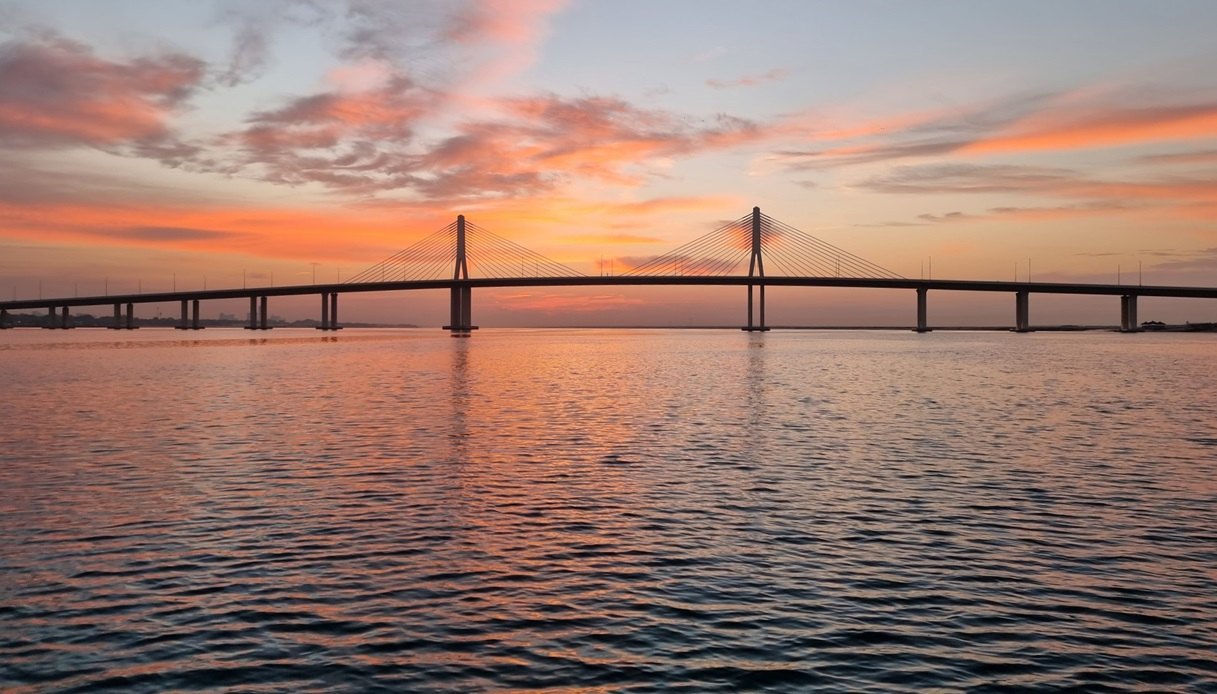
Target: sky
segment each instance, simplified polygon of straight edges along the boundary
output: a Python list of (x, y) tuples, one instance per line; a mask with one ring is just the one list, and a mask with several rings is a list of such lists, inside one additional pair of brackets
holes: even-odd
[[(0, 294), (22, 298), (337, 281), (363, 270), (452, 222), (456, 215), (589, 275), (621, 270), (682, 245), (759, 206), (765, 214), (906, 277), (1217, 285), (1217, 2), (1100, 0), (948, 1), (514, 0), (0, 1)], [(743, 320), (743, 290), (644, 287), (478, 291), (474, 297), (474, 322), (486, 325), (690, 325)], [(913, 292), (774, 288), (769, 301), (770, 324), (911, 324)], [(342, 318), (437, 325), (445, 321), (446, 294), (343, 296)], [(930, 323), (987, 325), (1013, 322), (1011, 296), (931, 293)], [(1118, 299), (1034, 297), (1032, 322), (1118, 323)], [(1139, 314), (1143, 320), (1217, 320), (1214, 301), (1145, 299)], [(303, 299), (276, 299), (271, 312), (297, 319), (320, 311)], [(242, 305), (210, 301), (204, 312), (244, 312)]]

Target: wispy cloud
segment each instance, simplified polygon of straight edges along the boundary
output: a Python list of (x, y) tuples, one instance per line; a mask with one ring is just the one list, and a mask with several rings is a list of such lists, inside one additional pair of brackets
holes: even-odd
[(1145, 155), (1137, 158), (1137, 163), (1156, 165), (1182, 165), (1205, 164), (1217, 164), (1217, 149), (1206, 149), (1202, 150)]
[(239, 235), (232, 231), (208, 229), (177, 227), (143, 226), (110, 229), (109, 234), (113, 236), (144, 241), (164, 241), (169, 242), (230, 239)]
[(1217, 137), (1217, 101), (1188, 93), (1162, 94), (1132, 88), (1118, 92), (1094, 95), (1087, 91), (1029, 94), (954, 109), (890, 116), (846, 128), (832, 128), (817, 124), (814, 114), (807, 116), (800, 137), (816, 146), (778, 149), (769, 159), (789, 169), (802, 170), (888, 162), (917, 158), (967, 157), (1109, 148), (1192, 140), (1202, 141)]
[[(921, 214), (916, 219), (916, 224), (933, 224), (965, 221), (1021, 219), (1039, 221), (1133, 213), (1155, 210), (1160, 216), (1166, 210), (1177, 216), (1200, 216), (1217, 206), (1217, 180), (1174, 176), (1132, 180), (1111, 180), (1092, 177), (1072, 169), (1007, 165), (933, 164), (899, 166), (884, 174), (855, 183), (852, 187), (870, 192), (924, 196), (968, 194), (988, 195), (997, 194), (1037, 198), (1065, 199), (1071, 201), (1061, 205), (1010, 205), (989, 207), (982, 213), (953, 212), (945, 214)], [(897, 222), (879, 226), (901, 225)]]
[(766, 83), (780, 80), (787, 76), (788, 70), (781, 68), (775, 68), (760, 74), (746, 75), (738, 78), (726, 80), (716, 79), (706, 79), (706, 85), (715, 89), (727, 89), (741, 87), (753, 87)]

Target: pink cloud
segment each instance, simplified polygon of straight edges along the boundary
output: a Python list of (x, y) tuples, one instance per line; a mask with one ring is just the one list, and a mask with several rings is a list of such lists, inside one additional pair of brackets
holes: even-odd
[(84, 145), (98, 147), (167, 141), (172, 137), (168, 120), (173, 111), (188, 99), (204, 78), (205, 65), (195, 58), (173, 53), (121, 62), (99, 58), (85, 45), (59, 38), (46, 38), (36, 42), (11, 42), (0, 47), (0, 140), (10, 145), (35, 148)]

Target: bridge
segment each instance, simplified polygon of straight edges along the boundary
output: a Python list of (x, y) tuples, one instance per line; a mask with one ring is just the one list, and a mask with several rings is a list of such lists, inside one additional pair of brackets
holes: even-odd
[(47, 310), (47, 328), (72, 329), (71, 308), (113, 306), (112, 329), (135, 329), (135, 304), (181, 302), (177, 330), (200, 330), (200, 305), (203, 300), (249, 299), (248, 330), (267, 330), (269, 297), (316, 295), (320, 297), (320, 330), (340, 330), (337, 301), (340, 294), (446, 288), (450, 293), (450, 322), (443, 328), (461, 336), (474, 331), (472, 295), (474, 289), (502, 287), (547, 287), (653, 285), (746, 287), (747, 311), (743, 331), (766, 331), (766, 287), (851, 287), (913, 290), (916, 297), (916, 332), (928, 332), (927, 309), (929, 291), (1005, 292), (1014, 295), (1014, 332), (1030, 332), (1030, 294), (1119, 296), (1122, 332), (1138, 332), (1137, 303), (1140, 297), (1217, 298), (1216, 287), (1196, 287), (1076, 283), (908, 279), (754, 210), (750, 213), (666, 254), (655, 257), (619, 275), (585, 275), (465, 220), (465, 216), (342, 283), (232, 289), (199, 290), (0, 301), (0, 329), (11, 328), (11, 310)]

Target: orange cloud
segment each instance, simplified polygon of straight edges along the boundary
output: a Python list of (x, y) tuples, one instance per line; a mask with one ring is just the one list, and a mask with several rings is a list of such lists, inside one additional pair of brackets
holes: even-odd
[(0, 202), (0, 217), (5, 218), (4, 233), (7, 239), (22, 239), (29, 242), (135, 248), (162, 248), (204, 253), (237, 253), (261, 257), (337, 261), (371, 264), (452, 221), (453, 215), (444, 211), (414, 210), (404, 225), (402, 213), (380, 210), (305, 209), (119, 206), (57, 204), (33, 206)]
[(12, 42), (0, 47), (0, 142), (23, 147), (55, 147), (74, 145), (101, 147), (126, 144), (160, 144), (172, 137), (167, 121), (171, 112), (194, 92), (205, 74), (202, 61), (178, 53), (142, 58), (123, 63), (98, 58), (86, 46), (57, 37), (40, 41)]
[(1004, 131), (979, 139), (960, 148), (962, 153), (1002, 153), (1053, 150), (1058, 151), (1177, 140), (1200, 139), (1217, 137), (1217, 102), (1136, 108), (1097, 108), (1079, 113), (1040, 113), (1016, 123)]

